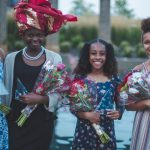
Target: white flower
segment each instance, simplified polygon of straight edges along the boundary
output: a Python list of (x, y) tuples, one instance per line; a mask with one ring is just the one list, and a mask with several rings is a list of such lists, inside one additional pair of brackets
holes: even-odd
[(139, 92), (137, 89), (133, 88), (129, 88), (129, 93), (134, 94), (138, 94)]
[(124, 99), (128, 99), (128, 94), (124, 91), (120, 93), (120, 97)]
[(142, 80), (142, 73), (140, 72), (136, 72), (132, 74), (131, 79), (133, 82), (141, 82)]
[(50, 60), (46, 62), (43, 67), (46, 69), (44, 70), (50, 71), (48, 70), (54, 69), (54, 64), (53, 66)]

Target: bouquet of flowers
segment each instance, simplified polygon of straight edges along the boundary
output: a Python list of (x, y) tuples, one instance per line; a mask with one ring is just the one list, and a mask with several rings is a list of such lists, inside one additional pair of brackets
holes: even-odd
[(146, 78), (145, 73), (144, 73), (140, 71), (134, 71), (129, 73), (125, 76), (124, 80), (121, 85), (120, 84), (118, 91), (119, 89), (120, 95), (120, 100), (123, 105), (126, 105), (130, 103), (136, 102), (141, 100), (150, 99), (150, 88)]
[[(8, 92), (5, 87), (1, 79), (0, 80), (0, 96), (8, 95)], [(0, 111), (1, 111), (6, 114), (8, 114), (11, 109), (11, 108), (1, 103), (1, 96), (0, 99)]]
[[(71, 108), (72, 111), (74, 112), (79, 111), (83, 111), (87, 112), (91, 111), (95, 111), (94, 106), (94, 105), (96, 98), (97, 93), (94, 93), (98, 91), (94, 90), (92, 94), (92, 90), (90, 90), (84, 80), (80, 79), (78, 79), (73, 81), (70, 87), (70, 89), (67, 96), (68, 96)], [(101, 125), (95, 124), (97, 123), (92, 123), (93, 128), (96, 130), (97, 135), (98, 135), (101, 142), (103, 143), (107, 143), (110, 139), (110, 138), (103, 130), (100, 126)]]
[[(67, 90), (69, 84), (67, 83), (70, 81), (68, 77), (68, 75), (65, 69), (65, 65), (63, 64), (59, 64), (56, 66), (55, 66), (49, 61), (47, 61), (43, 66), (40, 72), (33, 89), (33, 93), (41, 95), (46, 95), (49, 93), (62, 92), (66, 90)], [(17, 121), (17, 125), (21, 127), (25, 122), (27, 119), (36, 108), (37, 107), (37, 103), (36, 105), (27, 105), (21, 112), (21, 114)], [(23, 94), (27, 94), (28, 92), (21, 82), (22, 81), (18, 80), (18, 84), (16, 92), (16, 99), (19, 99), (19, 96)]]

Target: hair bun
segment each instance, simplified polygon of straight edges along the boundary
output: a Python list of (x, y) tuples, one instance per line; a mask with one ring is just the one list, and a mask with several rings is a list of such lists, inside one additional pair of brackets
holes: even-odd
[(141, 29), (144, 33), (149, 32), (150, 32), (150, 18), (145, 18), (147, 19), (143, 19), (141, 23)]

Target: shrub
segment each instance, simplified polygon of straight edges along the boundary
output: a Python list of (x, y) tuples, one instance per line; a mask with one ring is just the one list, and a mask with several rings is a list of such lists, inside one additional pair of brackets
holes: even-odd
[(124, 41), (123, 40), (120, 44), (119, 49), (120, 56), (127, 57), (131, 57), (132, 55), (132, 49), (129, 43), (130, 42)]
[(144, 58), (148, 57), (147, 56), (144, 50), (144, 48), (139, 48), (141, 49), (138, 49), (137, 53), (137, 57)]
[(12, 51), (16, 50), (15, 43), (17, 41), (21, 39), (19, 34), (18, 33), (18, 29), (16, 23), (12, 17), (8, 17), (8, 21), (7, 19), (8, 23), (7, 28), (8, 35), (7, 33), (7, 37), (6, 44), (7, 42), (8, 51)]
[(79, 35), (75, 35), (77, 36), (72, 37), (71, 41), (72, 45), (72, 47), (76, 49), (78, 46), (83, 40), (81, 36)]
[(15, 42), (14, 45), (15, 49), (18, 50), (19, 50), (25, 47), (25, 43), (21, 40), (19, 40)]
[(127, 46), (123, 49), (122, 54), (122, 56), (125, 57), (131, 57), (132, 55), (132, 53), (133, 51), (131, 46)]
[(119, 44), (123, 41), (127, 41), (131, 44), (129, 45), (135, 45), (140, 42), (141, 34), (141, 32), (138, 27), (112, 27), (111, 33), (111, 37), (112, 41), (115, 45), (121, 45)]
[(123, 41), (121, 42), (119, 47), (122, 49), (124, 49), (130, 45), (129, 42), (125, 41)]
[(66, 41), (61, 43), (60, 44), (60, 52), (65, 53), (70, 51), (71, 47), (71, 46), (70, 42)]

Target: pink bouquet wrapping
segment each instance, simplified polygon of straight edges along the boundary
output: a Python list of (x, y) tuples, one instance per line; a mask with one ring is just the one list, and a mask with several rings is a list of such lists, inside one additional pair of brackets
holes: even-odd
[[(95, 97), (97, 93), (94, 93), (98, 91), (91, 91), (89, 90), (87, 85), (84, 80), (80, 79), (75, 79), (70, 86), (70, 90), (68, 91), (67, 96), (69, 100), (71, 109), (73, 112), (82, 111), (88, 112), (93, 111), (95, 111), (94, 105), (96, 97)], [(96, 132), (99, 137), (99, 140), (103, 143), (107, 143), (110, 139), (110, 138), (103, 130), (99, 124), (93, 123), (92, 124), (92, 125)]]
[[(57, 92), (62, 92), (68, 88), (68, 83), (69, 81), (68, 74), (65, 69), (65, 65), (63, 64), (59, 64), (55, 66), (49, 61), (47, 61), (43, 66), (40, 72), (33, 89), (33, 93), (41, 95), (46, 95)], [(21, 127), (25, 122), (27, 119), (36, 108), (37, 107), (37, 103), (36, 105), (27, 105), (21, 112), (21, 114), (17, 121), (17, 125)], [(24, 93), (27, 94), (27, 93), (24, 88)], [(21, 93), (17, 91), (16, 89), (16, 93)], [(19, 94), (16, 95), (20, 96)], [(22, 83), (18, 84), (21, 85), (21, 84)]]
[(128, 104), (143, 100), (150, 99), (150, 89), (149, 85), (150, 86), (148, 82), (149, 79), (147, 78), (146, 77), (145, 73), (144, 73), (140, 71), (134, 71), (132, 72), (131, 72), (127, 75), (126, 75), (122, 84), (120, 85), (118, 91), (119, 89), (120, 95), (120, 100), (123, 105), (128, 105)]

